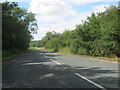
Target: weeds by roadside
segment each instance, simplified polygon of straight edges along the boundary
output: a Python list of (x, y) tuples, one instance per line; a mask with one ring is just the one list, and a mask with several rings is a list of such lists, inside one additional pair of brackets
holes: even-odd
[[(103, 57), (97, 57), (93, 56), (83, 55), (74, 54), (70, 52), (70, 48), (66, 47), (59, 49), (59, 51), (54, 53), (60, 53), (69, 55), (80, 56), (88, 57), (93, 58), (105, 60), (111, 61), (120, 62), (120, 58), (116, 57), (111, 58)], [(43, 47), (30, 47), (31, 50), (38, 49), (47, 51), (51, 52), (55, 52), (51, 49), (46, 49)]]
[(26, 52), (25, 50), (15, 49), (11, 49), (7, 50), (3, 50), (2, 53), (2, 61), (9, 60), (7, 59), (12, 59), (14, 57), (18, 55)]

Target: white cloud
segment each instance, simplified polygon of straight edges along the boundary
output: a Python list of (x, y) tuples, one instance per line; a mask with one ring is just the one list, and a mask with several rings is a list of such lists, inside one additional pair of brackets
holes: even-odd
[[(37, 13), (36, 20), (37, 18), (39, 28), (38, 30), (38, 34), (32, 35), (34, 36), (34, 40), (39, 40), (43, 38), (41, 37), (44, 37), (46, 33), (46, 32), (50, 31), (50, 28), (51, 27), (51, 29), (51, 30), (61, 33), (66, 29), (70, 29), (71, 30), (75, 29), (76, 24), (80, 24), (81, 22), (81, 20), (85, 20), (87, 16), (90, 16), (90, 12), (83, 13), (79, 13), (79, 11), (75, 10), (73, 9), (72, 4), (74, 7), (73, 3), (76, 4), (80, 5), (83, 4), (95, 2), (99, 2), (101, 0), (31, 0), (30, 5), (29, 11), (32, 11), (33, 13)], [(104, 6), (105, 7), (108, 7), (108, 5), (106, 5), (102, 4), (102, 5), (93, 6), (89, 7), (92, 8), (94, 12), (101, 12), (105, 10)], [(45, 27), (45, 25), (46, 25), (50, 26), (50, 27)], [(72, 3), (69, 3), (70, 2)], [(44, 23), (46, 24), (43, 24)]]
[(38, 13), (46, 15), (62, 15), (67, 13), (70, 14), (74, 14), (74, 11), (70, 9), (71, 7), (62, 1), (58, 0), (44, 0), (46, 1), (40, 0), (32, 0), (30, 3), (30, 10), (35, 13)]
[(62, 20), (64, 20), (65, 17), (70, 16), (76, 15), (76, 11), (72, 9), (72, 7), (68, 5), (68, 4), (61, 0), (44, 0), (46, 1), (40, 0), (33, 0), (30, 2), (30, 6), (29, 11), (32, 11), (34, 13), (38, 13), (40, 16), (35, 17), (39, 20), (37, 21), (41, 20), (41, 22), (58, 22)]
[(21, 0), (0, 0), (0, 2), (7, 2), (5, 1), (10, 2), (30, 2), (30, 0), (23, 0), (25, 1)]
[(99, 0), (65, 0), (68, 2), (73, 2), (71, 3), (79, 5), (83, 4), (96, 2), (101, 1)]
[(104, 12), (105, 11), (108, 6), (109, 8), (109, 5), (101, 4), (102, 5), (92, 6), (93, 11), (96, 12)]
[(63, 16), (59, 16), (49, 15), (43, 15), (39, 16), (36, 16), (37, 21), (44, 22), (59, 22), (64, 20), (64, 17)]
[[(89, 17), (90, 13), (91, 12), (87, 12), (85, 13), (79, 14), (77, 17), (71, 20), (67, 21), (60, 22), (57, 24), (53, 24), (49, 25), (51, 24), (47, 25), (46, 24), (41, 26), (41, 28), (39, 28), (38, 32), (39, 33), (32, 36), (34, 36), (34, 40), (39, 40), (43, 37), (45, 36), (46, 32), (50, 31), (50, 26), (51, 27), (51, 31), (55, 31), (61, 33), (66, 29), (73, 30), (75, 29), (76, 24), (80, 24), (81, 22), (81, 20), (85, 20), (88, 15)], [(49, 26), (49, 27), (45, 27), (45, 26)]]
[(100, 2), (119, 2), (119, 0), (65, 0), (66, 2), (70, 2), (77, 5), (85, 4), (89, 3)]
[[(119, 2), (119, 0), (65, 0), (63, 1), (72, 2), (78, 4), (83, 4), (85, 2), (97, 2), (95, 1), (100, 2)], [(0, 2), (8, 1), (9, 2), (30, 2), (32, 0), (0, 0)], [(45, 1), (47, 0), (43, 0), (41, 1)], [(39, 1), (40, 0), (38, 0), (38, 1)]]
[(39, 40), (43, 38), (41, 37), (44, 37), (47, 31), (48, 33), (49, 29), (44, 27), (40, 28), (39, 28), (37, 32), (37, 34), (31, 34), (34, 36), (34, 40)]
[[(66, 21), (66, 18), (72, 17), (78, 15), (76, 11), (71, 8), (73, 7), (64, 2), (64, 0), (63, 1), (61, 0), (44, 0), (46, 1), (40, 0), (33, 0), (30, 2), (30, 6), (29, 11), (32, 11), (33, 13), (37, 13), (36, 20), (37, 18), (38, 23), (40, 23), (38, 26), (39, 26), (38, 33), (39, 34), (34, 34), (33, 37), (34, 35), (34, 40), (39, 40), (43, 37), (45, 36), (46, 32), (50, 31), (49, 27), (45, 27), (45, 25), (41, 24), (41, 23), (45, 23), (47, 24), (53, 22), (56, 24), (52, 24), (48, 25), (51, 26), (51, 30), (53, 30), (57, 32), (61, 32), (60, 33), (64, 31), (66, 29), (72, 29), (74, 28), (76, 23), (75, 20), (72, 20)], [(80, 20), (79, 21), (80, 23)]]
[(88, 12), (85, 13), (79, 14), (77, 17), (68, 21), (66, 21), (53, 25), (53, 30), (57, 30), (56, 31), (61, 33), (66, 29), (72, 30), (75, 29), (76, 24), (79, 24), (83, 22), (80, 20), (85, 20), (88, 15), (89, 17), (90, 13)]

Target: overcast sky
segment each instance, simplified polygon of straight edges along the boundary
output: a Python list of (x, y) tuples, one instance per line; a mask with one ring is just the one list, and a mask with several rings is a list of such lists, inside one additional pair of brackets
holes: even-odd
[(34, 36), (34, 40), (40, 40), (46, 33), (47, 32), (51, 30), (52, 31), (54, 31), (62, 33), (65, 29), (69, 29), (71, 30), (75, 29), (76, 24), (80, 24), (81, 22), (81, 20), (85, 20), (88, 15), (89, 17), (92, 12), (101, 12), (105, 11), (105, 7), (108, 7), (112, 5), (118, 5), (118, 1), (120, 0), (6, 0), (8, 1), (18, 1), (19, 6), (23, 8), (27, 8), (30, 12), (31, 11), (36, 14), (35, 18), (37, 19), (38, 27), (38, 33), (33, 35)]

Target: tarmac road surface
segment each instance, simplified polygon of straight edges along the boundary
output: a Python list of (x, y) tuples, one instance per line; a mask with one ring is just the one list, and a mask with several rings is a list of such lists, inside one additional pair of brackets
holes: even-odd
[(3, 80), (2, 87), (5, 88), (91, 88), (101, 89), (105, 90), (109, 88), (118, 88), (118, 65), (119, 64), (110, 62), (102, 61), (98, 60), (87, 57), (77, 56), (73, 56), (61, 54), (54, 53), (48, 52), (41, 50), (36, 50), (38, 49), (34, 50), (31, 50), (27, 53), (22, 55), (17, 58), (16, 58), (15, 62), (3, 69), (2, 74), (2, 82)]

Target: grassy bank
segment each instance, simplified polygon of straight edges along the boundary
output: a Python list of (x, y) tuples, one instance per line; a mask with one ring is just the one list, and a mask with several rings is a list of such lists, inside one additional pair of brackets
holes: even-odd
[(23, 51), (24, 50), (14, 49), (10, 49), (8, 50), (3, 50), (2, 53), (2, 61), (3, 61), (14, 58), (16, 56), (22, 54), (26, 52), (25, 50)]
[[(116, 57), (111, 58), (103, 57), (97, 57), (93, 56), (81, 55), (71, 53), (70, 48), (66, 47), (59, 49), (59, 51), (55, 53), (60, 53), (69, 55), (80, 56), (91, 57), (89, 58), (99, 59), (106, 60), (113, 61), (117, 62), (118, 60), (120, 63), (120, 58)], [(53, 52), (53, 50), (51, 49), (44, 49), (44, 47), (31, 47), (31, 49), (39, 49), (51, 52)]]
[(46, 49), (43, 47), (30, 47), (29, 50), (33, 50), (38, 49), (47, 51), (51, 52), (55, 52), (54, 51), (53, 49)]
[(76, 55), (75, 54), (71, 53), (70, 48), (66, 47), (59, 49), (58, 53), (59, 52), (60, 53), (72, 55)]
[(120, 63), (120, 58), (116, 57), (111, 58), (103, 57), (97, 57), (93, 56), (83, 55), (74, 54), (70, 52), (70, 48), (66, 47), (59, 49), (59, 52), (58, 53), (68, 54), (69, 55), (82, 56), (93, 58), (105, 60), (114, 61), (119, 61)]

